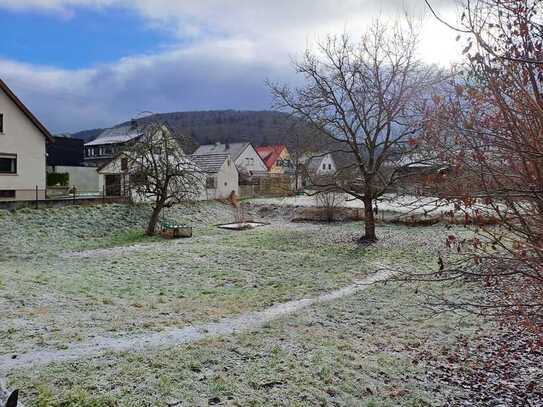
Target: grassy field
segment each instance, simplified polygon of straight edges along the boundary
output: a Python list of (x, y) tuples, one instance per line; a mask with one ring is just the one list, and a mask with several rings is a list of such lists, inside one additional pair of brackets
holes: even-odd
[[(380, 243), (365, 249), (352, 243), (362, 225), (355, 223), (328, 225), (296, 225), (279, 220), (264, 228), (238, 233), (222, 231), (211, 225), (230, 220), (230, 211), (218, 204), (203, 204), (192, 207), (172, 209), (166, 216), (195, 226), (194, 239), (170, 241), (144, 237), (141, 231), (150, 210), (145, 207), (110, 206), (91, 208), (72, 208), (0, 214), (0, 226), (11, 232), (0, 237), (0, 344), (0, 354), (18, 354), (45, 349), (57, 349), (98, 336), (115, 337), (213, 321), (292, 300), (310, 297), (352, 284), (383, 266), (424, 270), (436, 267), (436, 255), (449, 231), (441, 226), (418, 228), (379, 226)], [(47, 406), (156, 405), (341, 405), (440, 405), (445, 389), (438, 391), (425, 379), (424, 366), (417, 364), (417, 352), (427, 348), (441, 356), (448, 343), (473, 334), (481, 322), (448, 314), (434, 315), (417, 306), (420, 290), (438, 290), (433, 286), (417, 287), (389, 283), (329, 304), (321, 304), (294, 316), (270, 323), (258, 332), (141, 353), (119, 353), (10, 373), (10, 386), (22, 388), (27, 405)], [(461, 287), (447, 287), (462, 296), (467, 292)]]

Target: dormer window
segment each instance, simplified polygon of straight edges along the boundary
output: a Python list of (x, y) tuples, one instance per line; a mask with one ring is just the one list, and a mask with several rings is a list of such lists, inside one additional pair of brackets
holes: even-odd
[(0, 113), (0, 134), (3, 134), (4, 132), (4, 117), (3, 113)]

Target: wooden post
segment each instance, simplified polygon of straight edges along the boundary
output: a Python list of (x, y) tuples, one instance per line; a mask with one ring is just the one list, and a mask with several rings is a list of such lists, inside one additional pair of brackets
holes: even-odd
[(38, 209), (39, 205), (39, 194), (38, 185), (36, 185), (35, 190), (35, 195), (36, 203), (35, 201), (36, 209)]

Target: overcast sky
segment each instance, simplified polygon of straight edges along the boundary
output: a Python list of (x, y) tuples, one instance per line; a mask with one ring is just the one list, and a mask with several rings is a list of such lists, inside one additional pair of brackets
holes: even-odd
[[(132, 117), (141, 111), (159, 112), (220, 109), (261, 110), (270, 108), (269, 92), (264, 85), (265, 78), (286, 83), (295, 80), (290, 60), (326, 34), (347, 32), (357, 35), (375, 18), (398, 18), (405, 11), (422, 18), (421, 57), (429, 63), (447, 64), (460, 58), (459, 47), (455, 40), (456, 35), (431, 17), (422, 0), (0, 0), (0, 75), (52, 132), (70, 132), (89, 128), (109, 126)], [(457, 14), (455, 0), (432, 0), (436, 10), (445, 17), (454, 21)]]

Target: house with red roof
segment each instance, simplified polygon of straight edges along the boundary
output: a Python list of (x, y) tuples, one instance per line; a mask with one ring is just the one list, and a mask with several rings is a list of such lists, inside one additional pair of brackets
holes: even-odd
[(274, 145), (257, 147), (256, 150), (258, 154), (264, 162), (268, 170), (268, 174), (288, 174), (294, 172), (294, 166), (287, 148), (285, 144)]

